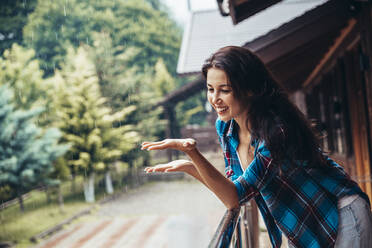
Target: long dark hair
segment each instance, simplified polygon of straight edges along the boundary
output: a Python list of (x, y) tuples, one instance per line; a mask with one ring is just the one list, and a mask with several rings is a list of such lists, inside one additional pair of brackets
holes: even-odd
[(209, 69), (213, 67), (222, 70), (226, 73), (232, 88), (234, 96), (247, 110), (246, 126), (250, 131), (252, 139), (263, 140), (273, 159), (278, 162), (282, 162), (288, 160), (292, 162), (299, 161), (307, 161), (315, 166), (324, 164), (324, 159), (320, 151), (319, 140), (310, 124), (302, 112), (291, 102), (285, 89), (273, 77), (261, 60), (252, 52), (246, 48), (233, 46), (228, 46), (220, 49), (207, 59), (202, 68), (202, 72), (205, 78)]

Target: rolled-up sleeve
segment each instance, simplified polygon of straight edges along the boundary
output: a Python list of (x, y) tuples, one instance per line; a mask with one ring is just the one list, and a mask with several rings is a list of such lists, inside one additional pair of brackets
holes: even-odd
[(258, 194), (261, 189), (273, 178), (278, 171), (278, 168), (274, 164), (269, 152), (265, 146), (261, 144), (256, 152), (255, 157), (248, 167), (244, 172), (242, 176), (233, 181), (233, 182), (236, 187), (239, 199), (239, 203), (242, 204)]

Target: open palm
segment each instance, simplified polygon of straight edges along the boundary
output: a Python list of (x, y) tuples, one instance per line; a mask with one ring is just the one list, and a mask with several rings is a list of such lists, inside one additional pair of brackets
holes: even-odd
[(188, 138), (186, 139), (167, 139), (160, 141), (154, 142), (150, 142), (146, 141), (142, 143), (141, 149), (154, 150), (173, 149), (178, 150), (183, 152), (187, 152), (192, 150), (196, 148), (196, 142), (194, 139)]
[(154, 172), (184, 172), (188, 173), (193, 165), (190, 161), (186, 160), (176, 160), (165, 164), (161, 164), (151, 167), (147, 167), (144, 169), (147, 173)]

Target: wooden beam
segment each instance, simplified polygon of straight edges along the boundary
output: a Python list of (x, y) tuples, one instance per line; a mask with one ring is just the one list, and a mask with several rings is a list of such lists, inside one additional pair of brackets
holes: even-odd
[(161, 106), (161, 105), (165, 106), (169, 106), (177, 104), (177, 103), (185, 100), (195, 94), (202, 91), (202, 90), (207, 87), (205, 85), (205, 81), (202, 75), (200, 74), (195, 80), (191, 82), (184, 85), (178, 89), (170, 93), (164, 97), (162, 101), (157, 104), (156, 106)]
[[(362, 10), (360, 14), (359, 19), (361, 27), (361, 49), (365, 57), (370, 59), (364, 61), (365, 66), (363, 66), (365, 82), (366, 102), (367, 114), (368, 112), (367, 120), (369, 135), (368, 141), (370, 158), (372, 161), (372, 70), (371, 66), (372, 58), (372, 7), (370, 3), (362, 3)], [(368, 187), (372, 189), (372, 180), (371, 176), (366, 180), (369, 180)], [(372, 170), (370, 163), (369, 165), (369, 169)], [(372, 195), (369, 195), (370, 199), (372, 199)], [(369, 62), (369, 65), (366, 63)]]
[(234, 25), (238, 24), (240, 22), (261, 11), (283, 0), (229, 0), (229, 5), (230, 15), (232, 19)]
[(352, 17), (348, 22), (347, 26), (341, 30), (340, 36), (335, 40), (334, 44), (330, 47), (328, 51), (319, 62), (318, 64), (311, 73), (308, 77), (303, 84), (303, 87), (307, 89), (314, 86), (319, 82), (321, 78), (336, 61), (346, 49), (348, 44), (354, 40), (357, 36), (357, 21)]
[(323, 55), (333, 43), (333, 40), (338, 36), (341, 29), (346, 26), (347, 22), (351, 14), (349, 8), (348, 1), (342, 0), (332, 0), (324, 4), (309, 11), (303, 15), (252, 41), (243, 45), (256, 53), (270, 69), (279, 81), (283, 83), (289, 90), (300, 88), (306, 79)]
[[(277, 47), (290, 46), (285, 50), (292, 48), (292, 50), (296, 47), (311, 40), (315, 40), (317, 37), (330, 31), (331, 30), (339, 29), (345, 25), (345, 20), (349, 19), (350, 14), (348, 4), (343, 0), (332, 0), (324, 4), (281, 26), (258, 38), (243, 45), (245, 47), (247, 47), (256, 52), (262, 54), (262, 56), (270, 58), (267, 54), (273, 53), (271, 52), (265, 52), (267, 48), (276, 45)], [(276, 57), (281, 55), (279, 53)]]

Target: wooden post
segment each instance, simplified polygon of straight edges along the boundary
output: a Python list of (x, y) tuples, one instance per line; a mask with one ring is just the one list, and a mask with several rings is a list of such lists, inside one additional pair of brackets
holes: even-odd
[(359, 17), (360, 28), (361, 44), (361, 52), (362, 68), (364, 75), (364, 81), (366, 101), (366, 111), (367, 115), (366, 118), (367, 138), (367, 142), (368, 156), (364, 156), (364, 160), (367, 160), (364, 162), (365, 170), (368, 172), (365, 176), (367, 191), (369, 193), (369, 197), (372, 198), (371, 170), (372, 170), (370, 162), (371, 162), (372, 152), (372, 5), (370, 2), (361, 3), (361, 11)]

